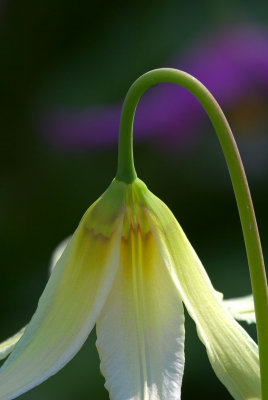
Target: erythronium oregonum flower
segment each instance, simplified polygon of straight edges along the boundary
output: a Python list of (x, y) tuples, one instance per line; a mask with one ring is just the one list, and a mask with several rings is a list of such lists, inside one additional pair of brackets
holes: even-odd
[[(10, 386), (9, 375), (17, 377), (11, 388), (16, 390), (16, 382), (21, 386), (21, 377), (35, 383), (41, 374), (51, 374), (51, 365), (47, 373), (47, 362), (53, 363), (54, 372), (81, 346), (97, 318), (98, 349), (101, 357), (101, 365), (111, 397), (116, 399), (141, 398), (179, 399), (184, 360), (183, 344), (184, 340), (184, 322), (182, 298), (197, 324), (202, 341), (209, 344), (207, 348), (213, 366), (232, 393), (239, 398), (246, 398), (246, 390), (256, 399), (259, 392), (259, 377), (257, 347), (225, 310), (217, 293), (212, 287), (198, 259), (174, 217), (164, 204), (152, 194), (140, 180), (136, 179), (132, 184), (126, 184), (115, 179), (104, 195), (87, 212), (61, 258), (40, 301), (38, 310), (20, 342), (4, 368), (2, 375), (6, 382), (6, 386)], [(234, 385), (230, 376), (223, 377), (227, 362), (238, 375)], [(221, 349), (223, 345), (228, 347), (230, 355)], [(240, 350), (236, 356), (236, 345)], [(23, 344), (24, 340), (28, 344), (27, 348)], [(4, 385), (1, 381), (1, 393)], [(72, 348), (66, 351), (71, 344)], [(248, 388), (244, 387), (246, 381)]]
[[(118, 168), (116, 177), (106, 191), (87, 211), (57, 262), (39, 302), (36, 312), (14, 349), (0, 370), (0, 399), (12, 399), (40, 383), (63, 367), (79, 350), (95, 324), (97, 328), (97, 345), (101, 361), (101, 367), (111, 399), (118, 400), (179, 400), (184, 366), (184, 318), (183, 303), (196, 324), (198, 335), (205, 346), (211, 365), (218, 377), (235, 399), (261, 399), (261, 384), (263, 400), (267, 398), (266, 364), (267, 346), (266, 340), (267, 326), (267, 286), (256, 222), (246, 181), (235, 144), (221, 110), (211, 95), (199, 82), (189, 75), (177, 70), (162, 69), (149, 72), (137, 80), (129, 90), (123, 108), (120, 128)], [(222, 301), (222, 297), (213, 287), (201, 263), (175, 218), (165, 204), (149, 191), (144, 183), (137, 178), (133, 163), (132, 144), (132, 123), (137, 103), (143, 92), (152, 85), (164, 81), (178, 83), (190, 90), (200, 101), (208, 113), (219, 136), (228, 163), (240, 213), (250, 266), (259, 342), (260, 364), (257, 345), (235, 320)]]
[[(249, 324), (256, 322), (254, 307), (253, 296), (249, 295), (237, 298), (229, 299), (223, 299), (223, 295), (220, 293), (218, 293), (219, 297), (222, 301), (224, 306), (232, 315), (235, 319), (241, 321), (245, 321)], [(11, 337), (1, 343), (0, 344), (0, 360), (6, 358), (13, 350), (16, 344), (20, 339), (25, 331), (25, 327), (24, 327)], [(49, 267), (49, 274), (53, 271), (65, 249), (67, 245), (70, 240), (69, 236), (68, 238), (61, 242), (54, 251), (52, 255)]]

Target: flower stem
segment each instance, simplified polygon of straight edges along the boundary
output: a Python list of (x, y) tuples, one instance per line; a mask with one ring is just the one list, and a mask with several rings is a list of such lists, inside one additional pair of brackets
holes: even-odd
[(260, 366), (262, 393), (262, 400), (268, 400), (268, 296), (266, 275), (260, 240), (252, 201), (246, 177), (241, 159), (232, 133), (228, 123), (221, 109), (216, 101), (209, 91), (196, 79), (187, 73), (173, 69), (165, 68), (151, 71), (138, 78), (130, 88), (124, 102), (121, 116), (119, 136), (118, 168), (116, 178), (127, 183), (131, 183), (137, 176), (135, 170), (133, 158), (132, 131), (135, 112), (138, 102), (142, 94), (150, 87), (156, 84), (164, 82), (168, 82), (177, 84), (189, 90), (199, 101), (207, 113), (218, 136), (228, 167), (235, 195), (240, 217), (247, 254), (254, 300), (259, 348)]

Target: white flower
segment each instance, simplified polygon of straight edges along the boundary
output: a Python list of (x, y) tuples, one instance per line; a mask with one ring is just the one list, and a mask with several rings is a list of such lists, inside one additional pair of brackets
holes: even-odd
[[(165, 204), (155, 197), (138, 178), (131, 184), (126, 184), (115, 179), (102, 197), (89, 208), (59, 259), (39, 302), (36, 312), (11, 354), (0, 370), (0, 399), (12, 399), (39, 384), (62, 368), (80, 349), (95, 324), (97, 328), (97, 345), (101, 361), (101, 368), (112, 400), (171, 400), (180, 399), (180, 395), (184, 364), (184, 318), (183, 303), (196, 324), (199, 337), (205, 346), (211, 365), (218, 377), (235, 399), (261, 399), (258, 351), (257, 345), (234, 319), (229, 311), (230, 303), (226, 305), (213, 287), (200, 261), (175, 218)], [(6, 355), (10, 349), (5, 343), (0, 346), (0, 353)], [(18, 338), (10, 339), (13, 346)]]

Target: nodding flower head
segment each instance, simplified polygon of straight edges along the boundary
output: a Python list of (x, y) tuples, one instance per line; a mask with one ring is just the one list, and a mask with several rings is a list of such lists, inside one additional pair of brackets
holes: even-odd
[(184, 319), (183, 302), (196, 324), (199, 336), (205, 346), (214, 371), (230, 392), (237, 399), (259, 398), (259, 371), (257, 346), (226, 309), (219, 294), (214, 290), (202, 265), (174, 216), (164, 203), (151, 193), (143, 182), (137, 179), (128, 185), (115, 179), (107, 190), (87, 211), (58, 261), (39, 302), (37, 310), (17, 345), (1, 369), (0, 378), (0, 399), (11, 399), (42, 382), (65, 365), (79, 350), (96, 323), (97, 329), (97, 346), (101, 361), (101, 369), (106, 380), (106, 385), (112, 399), (179, 399), (184, 366)]
[[(257, 345), (231, 315), (232, 303), (225, 304), (220, 293), (214, 289), (206, 272), (178, 222), (167, 206), (152, 193), (142, 181), (137, 178), (133, 162), (132, 141), (126, 135), (130, 132), (136, 104), (142, 92), (152, 84), (165, 80), (181, 83), (203, 101), (218, 130), (225, 132), (226, 123), (212, 97), (201, 84), (192, 77), (180, 71), (165, 69), (150, 72), (139, 79), (130, 90), (123, 107), (119, 144), (119, 159), (117, 176), (105, 192), (86, 212), (72, 237), (57, 256), (57, 261), (38, 304), (37, 309), (26, 329), (0, 345), (0, 357), (13, 350), (0, 370), (0, 400), (10, 400), (39, 384), (62, 368), (79, 350), (96, 324), (98, 349), (100, 357), (100, 365), (111, 400), (180, 400), (182, 379), (184, 368), (184, 305), (195, 323), (199, 337), (206, 349), (210, 363), (217, 376), (236, 400), (261, 399), (260, 365)], [(250, 209), (246, 201), (245, 206), (248, 227)], [(234, 153), (227, 152), (227, 159), (234, 163)], [(242, 194), (240, 176), (238, 197)], [(243, 208), (244, 201), (240, 201), (238, 206)], [(237, 302), (235, 314), (239, 315)], [(212, 113), (209, 105), (212, 101)]]

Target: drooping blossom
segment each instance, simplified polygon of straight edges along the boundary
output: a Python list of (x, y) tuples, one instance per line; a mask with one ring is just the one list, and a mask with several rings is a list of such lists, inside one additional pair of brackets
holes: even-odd
[(235, 320), (223, 304), (221, 295), (214, 289), (200, 261), (174, 216), (164, 203), (151, 193), (142, 181), (135, 179), (130, 185), (115, 179), (105, 193), (89, 208), (56, 264), (38, 304), (37, 310), (11, 354), (0, 369), (0, 400), (10, 400), (39, 384), (58, 371), (79, 351), (95, 324), (97, 328), (97, 346), (101, 361), (101, 367), (111, 399), (116, 400), (136, 399), (173, 400), (180, 399), (181, 386), (184, 367), (184, 305), (195, 322), (200, 339), (205, 346), (211, 364), (217, 376), (236, 400), (261, 399), (258, 351), (257, 345)]

